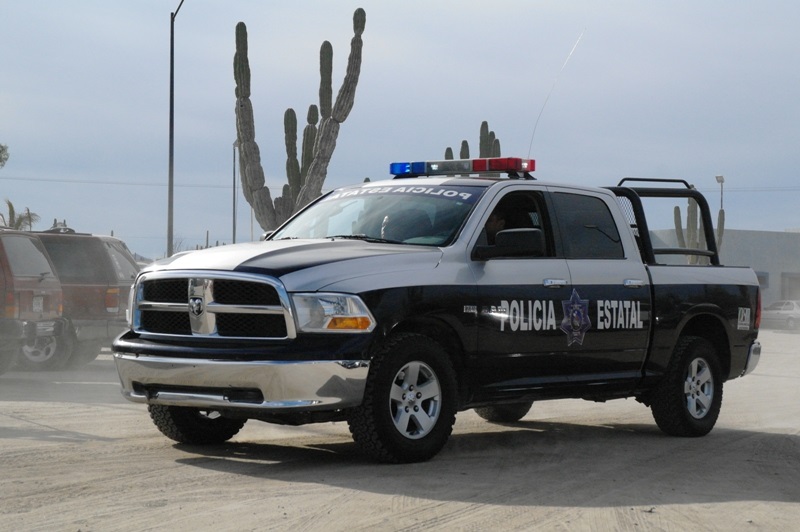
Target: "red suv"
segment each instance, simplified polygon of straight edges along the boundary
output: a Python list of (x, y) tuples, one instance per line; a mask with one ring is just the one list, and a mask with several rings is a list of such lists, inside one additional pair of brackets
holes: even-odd
[(32, 233), (0, 228), (0, 295), (2, 302), (0, 309), (0, 373), (7, 371), (16, 362), (21, 351), (27, 353), (26, 360), (36, 367), (49, 368), (55, 367), (68, 347), (62, 315), (62, 288), (52, 264), (39, 239)]
[(115, 237), (76, 233), (67, 227), (55, 227), (47, 231), (37, 233), (52, 261), (62, 285), (64, 296), (63, 314), (68, 323), (67, 332), (73, 344), (66, 363), (73, 367), (85, 364), (95, 359), (103, 347), (110, 347), (112, 340), (126, 328), (126, 310), (130, 287), (140, 267), (124, 243)]

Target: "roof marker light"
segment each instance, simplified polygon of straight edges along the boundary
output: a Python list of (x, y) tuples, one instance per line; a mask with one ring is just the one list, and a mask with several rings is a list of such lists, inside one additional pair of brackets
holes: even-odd
[(390, 173), (397, 177), (412, 177), (424, 175), (430, 176), (437, 175), (472, 174), (484, 172), (503, 172), (514, 173), (519, 172), (528, 173), (534, 171), (536, 162), (532, 159), (526, 159), (510, 157), (428, 161), (406, 162), (395, 162), (390, 164)]

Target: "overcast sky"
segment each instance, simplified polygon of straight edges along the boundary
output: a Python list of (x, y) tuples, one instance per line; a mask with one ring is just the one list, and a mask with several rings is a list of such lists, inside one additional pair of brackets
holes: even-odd
[[(705, 193), (716, 213), (721, 193), (714, 176), (725, 175), (724, 202), (728, 228), (782, 231), (800, 226), (800, 3), (793, 1), (522, 1), (327, 1), (185, 0), (175, 20), (175, 241), (188, 249), (200, 243), (232, 241), (233, 205), (234, 80), (232, 70), (235, 24), (242, 20), (248, 27), (256, 137), (273, 197), (286, 180), (283, 112), (294, 107), (302, 125), (309, 104), (317, 103), (320, 44), (327, 39), (334, 45), (334, 96), (344, 76), (355, 8), (363, 7), (367, 14), (361, 75), (352, 112), (341, 129), (324, 188), (385, 177), (391, 161), (437, 159), (465, 138), (476, 153), (480, 123), (485, 119), (501, 141), (503, 155), (528, 157), (534, 126), (541, 112), (529, 156), (536, 159), (538, 179), (601, 186), (616, 184), (624, 176), (683, 178)], [(169, 114), (169, 56), (170, 16), (181, 0), (119, 0), (87, 1), (1, 0), (0, 13), (0, 143), (8, 145), (11, 158), (0, 172), (0, 200), (10, 199), (18, 211), (28, 208), (42, 217), (36, 229), (47, 229), (55, 217), (81, 232), (113, 233), (142, 255), (156, 259), (166, 253)], [(251, 239), (250, 208), (238, 192), (237, 242)]]

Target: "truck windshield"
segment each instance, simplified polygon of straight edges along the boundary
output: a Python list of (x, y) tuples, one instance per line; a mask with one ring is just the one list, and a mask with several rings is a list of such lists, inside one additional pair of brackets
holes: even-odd
[(485, 189), (480, 187), (433, 185), (421, 185), (363, 186), (336, 190), (296, 216), (271, 236), (268, 240), (293, 239), (348, 238), (434, 246), (444, 246), (452, 242), (475, 204)]

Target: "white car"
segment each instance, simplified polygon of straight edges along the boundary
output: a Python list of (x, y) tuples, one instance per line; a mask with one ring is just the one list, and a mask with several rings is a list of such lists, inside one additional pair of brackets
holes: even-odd
[(800, 301), (794, 300), (781, 300), (775, 302), (763, 309), (762, 316), (762, 325), (766, 327), (779, 328), (783, 328), (792, 330), (797, 329), (800, 324)]

